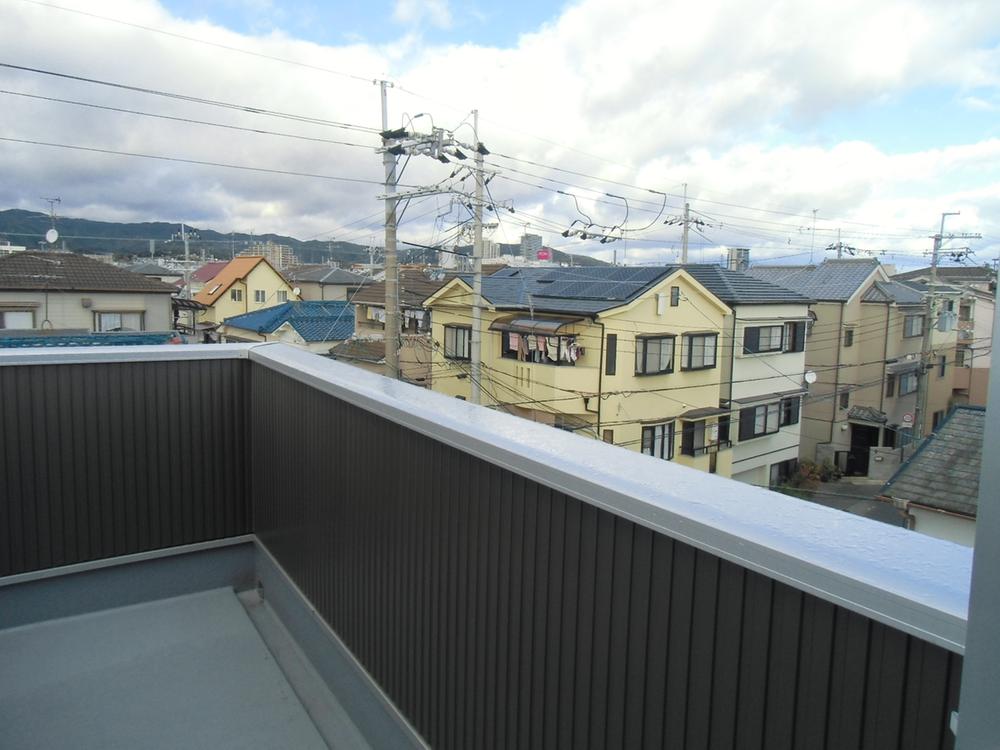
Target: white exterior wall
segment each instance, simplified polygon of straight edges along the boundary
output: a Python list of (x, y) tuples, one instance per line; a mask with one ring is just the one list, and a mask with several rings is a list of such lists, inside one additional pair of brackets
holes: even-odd
[(976, 525), (975, 520), (947, 513), (911, 506), (907, 509), (914, 519), (911, 528), (915, 531), (934, 537), (954, 542), (969, 547), (974, 547)]
[[(35, 315), (34, 328), (41, 328), (46, 320), (56, 329), (76, 329), (95, 330), (95, 312), (144, 312), (144, 331), (165, 331), (174, 329), (170, 295), (165, 293), (147, 294), (140, 293), (55, 291), (0, 291), (0, 306), (8, 308), (24, 303), (26, 309), (32, 309)], [(89, 307), (84, 307), (83, 300), (89, 300)]]
[[(790, 352), (747, 354), (742, 353), (743, 331), (745, 327), (777, 325), (795, 321), (805, 321), (808, 317), (808, 305), (775, 304), (771, 305), (735, 306), (736, 332), (732, 337), (733, 320), (729, 318), (726, 324), (727, 335), (722, 339), (730, 349), (727, 355), (732, 354), (732, 400), (758, 399), (757, 405), (778, 400), (773, 394), (804, 388), (805, 352)], [(738, 443), (739, 427), (738, 407), (750, 405), (733, 403), (734, 409), (730, 434), (733, 442), (733, 479), (761, 486), (768, 486), (771, 464), (798, 458), (802, 415), (800, 403), (800, 419), (797, 424), (780, 427), (778, 432)]]

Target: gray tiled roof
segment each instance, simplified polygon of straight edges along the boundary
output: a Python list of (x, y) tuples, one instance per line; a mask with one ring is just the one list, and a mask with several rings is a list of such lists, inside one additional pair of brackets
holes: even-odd
[(955, 408), (938, 428), (897, 471), (881, 490), (883, 495), (950, 512), (973, 516), (977, 514), (980, 471), (986, 413), (982, 407), (960, 406)]
[(170, 270), (152, 262), (145, 262), (132, 265), (126, 269), (132, 272), (150, 276), (170, 276), (183, 277), (183, 272), (175, 270)]
[(888, 282), (876, 281), (873, 285), (862, 297), (862, 302), (893, 303), (904, 305), (918, 305), (923, 303), (924, 296), (919, 288), (914, 285), (893, 281)]
[(177, 291), (177, 287), (146, 276), (71, 252), (30, 252), (26, 251), (0, 258), (0, 290), (18, 289), (63, 291), (160, 293), (171, 294)]
[(856, 292), (879, 266), (877, 259), (851, 258), (853, 259), (824, 260), (820, 265), (788, 266), (754, 265), (746, 273), (759, 279), (783, 286), (819, 301), (846, 301)]
[[(618, 307), (632, 300), (675, 269), (675, 267), (608, 267), (526, 268), (510, 267), (483, 278), (483, 297), (497, 308), (531, 308), (538, 311), (591, 314)], [(471, 285), (471, 276), (463, 276), (464, 280)]]
[(813, 299), (799, 292), (756, 277), (744, 272), (730, 270), (716, 265), (688, 265), (683, 268), (693, 276), (714, 295), (727, 304), (810, 303)]
[[(937, 273), (939, 280), (957, 283), (964, 282), (972, 282), (985, 283), (994, 280), (996, 275), (992, 269), (980, 266), (938, 266)], [(893, 278), (900, 281), (913, 280), (924, 280), (930, 278), (931, 269), (928, 267), (895, 274)]]
[(329, 353), (333, 358), (354, 361), (362, 361), (372, 363), (380, 363), (385, 361), (385, 344), (384, 339), (348, 339), (333, 347)]
[(325, 266), (303, 266), (287, 270), (285, 275), (290, 281), (303, 282), (311, 282), (323, 284), (357, 286), (374, 283), (370, 278), (349, 272), (342, 269)]

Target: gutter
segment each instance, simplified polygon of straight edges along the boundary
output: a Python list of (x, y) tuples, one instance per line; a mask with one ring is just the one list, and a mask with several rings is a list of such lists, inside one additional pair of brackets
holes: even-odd
[[(884, 416), (885, 412), (884, 407), (885, 392), (886, 390), (885, 385), (887, 374), (887, 348), (889, 333), (890, 305), (887, 304), (885, 318), (886, 322), (886, 326), (883, 349), (883, 371), (882, 386), (880, 392), (880, 399), (879, 410)], [(883, 434), (883, 443), (885, 438)]]
[(829, 437), (828, 444), (833, 445), (834, 428), (839, 401), (839, 386), (841, 363), (841, 359), (843, 340), (843, 322), (845, 302), (841, 302), (838, 325), (838, 338), (835, 375), (834, 389), (832, 401), (832, 413), (829, 431)]
[(596, 433), (597, 439), (602, 440), (601, 427), (601, 410), (602, 396), (603, 374), (605, 370), (605, 324), (602, 322), (598, 323), (595, 315), (594, 322), (600, 324), (602, 329), (601, 344), (599, 362), (597, 404), (597, 418)]

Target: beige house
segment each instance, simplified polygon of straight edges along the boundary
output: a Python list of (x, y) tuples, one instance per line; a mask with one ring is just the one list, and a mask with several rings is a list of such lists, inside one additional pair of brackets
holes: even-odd
[(298, 266), (285, 272), (285, 276), (292, 285), (299, 290), (300, 299), (311, 301), (324, 301), (351, 300), (353, 296), (361, 287), (373, 283), (369, 277), (325, 265)]
[(0, 257), (0, 329), (66, 329), (92, 331), (168, 331), (174, 329), (170, 295), (177, 289), (173, 286), (76, 253), (26, 251)]
[(292, 287), (263, 256), (239, 256), (228, 262), (193, 298), (207, 307), (199, 316), (199, 324), (207, 328), (214, 328), (230, 317), (263, 309), (298, 299)]
[[(868, 475), (871, 468), (881, 476), (883, 467), (871, 465), (899, 460), (896, 450), (913, 439), (915, 420), (922, 421), (922, 434), (929, 434), (946, 415), (951, 397), (957, 333), (931, 330), (930, 348), (925, 355), (928, 368), (921, 373), (921, 357), (925, 327), (936, 323), (940, 308), (928, 318), (924, 293), (903, 283), (892, 281), (876, 259), (833, 259), (814, 266), (754, 266), (748, 273), (815, 298), (806, 352), (806, 368), (814, 379), (803, 402), (800, 458), (831, 462), (850, 475)], [(917, 393), (926, 387), (927, 396), (921, 416)]]

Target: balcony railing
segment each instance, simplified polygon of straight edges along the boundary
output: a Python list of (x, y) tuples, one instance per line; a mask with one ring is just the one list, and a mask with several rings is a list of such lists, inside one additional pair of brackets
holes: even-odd
[(0, 353), (0, 576), (245, 534), (253, 534), (425, 742), (440, 748), (563, 747), (950, 748), (949, 720), (958, 703), (972, 553), (964, 548), (541, 426), (279, 345)]
[(731, 448), (733, 443), (729, 440), (720, 440), (715, 442), (699, 446), (686, 446), (682, 444), (681, 450), (681, 454), (694, 457), (716, 452)]

